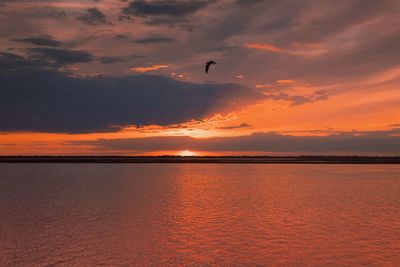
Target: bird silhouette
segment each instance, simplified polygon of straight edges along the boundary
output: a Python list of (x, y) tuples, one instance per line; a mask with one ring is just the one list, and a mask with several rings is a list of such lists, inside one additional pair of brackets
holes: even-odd
[(207, 74), (211, 65), (213, 65), (217, 64), (215, 61), (211, 60), (212, 61), (208, 61), (205, 66), (205, 73)]

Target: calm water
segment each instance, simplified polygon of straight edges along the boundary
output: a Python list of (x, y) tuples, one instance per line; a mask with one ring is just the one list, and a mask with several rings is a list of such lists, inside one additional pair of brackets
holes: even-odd
[(39, 266), (44, 265), (71, 266), (118, 265), (154, 266), (167, 265), (237, 265), (333, 266), (354, 265), (381, 266), (400, 266), (400, 166), (390, 165), (259, 165), (183, 164), (0, 164), (0, 266)]

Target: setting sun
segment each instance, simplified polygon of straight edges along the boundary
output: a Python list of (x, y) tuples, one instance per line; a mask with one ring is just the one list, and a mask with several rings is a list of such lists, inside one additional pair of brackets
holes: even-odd
[(178, 154), (181, 156), (198, 156), (199, 154), (199, 153), (188, 150), (183, 150), (185, 151), (182, 151)]

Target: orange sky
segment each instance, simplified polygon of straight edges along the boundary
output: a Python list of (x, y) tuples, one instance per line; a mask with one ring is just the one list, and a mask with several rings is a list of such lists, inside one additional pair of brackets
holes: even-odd
[[(163, 3), (155, 1), (143, 1), (145, 8), (135, 2), (113, 1), (60, 0), (31, 2), (26, 0), (4, 2), (0, 14), (0, 23), (11, 26), (0, 30), (0, 82), (3, 98), (0, 102), (0, 155), (146, 155), (169, 154), (185, 155), (252, 154), (379, 154), (398, 155), (400, 151), (400, 56), (398, 46), (400, 39), (399, 2), (390, 0), (372, 2), (348, 1), (333, 3), (327, 1), (296, 3), (289, 1), (268, 2), (260, 1), (188, 1)], [(265, 146), (266, 142), (277, 137), (300, 145), (291, 151), (285, 140), (278, 146)], [(204, 63), (212, 59), (217, 61), (208, 74), (204, 74)], [(307, 145), (307, 137), (316, 138)], [(194, 147), (185, 147), (181, 142), (186, 142)], [(129, 144), (145, 144), (131, 148)], [(327, 147), (325, 140), (333, 143)]]

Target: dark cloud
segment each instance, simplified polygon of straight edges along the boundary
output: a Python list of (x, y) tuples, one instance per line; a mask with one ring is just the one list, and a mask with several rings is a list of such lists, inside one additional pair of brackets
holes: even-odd
[(118, 34), (114, 37), (120, 40), (129, 40), (129, 36), (125, 34)]
[(237, 0), (234, 2), (240, 5), (251, 5), (256, 3), (260, 3), (263, 1), (261, 0)]
[(126, 21), (126, 20), (130, 21), (135, 20), (131, 17), (133, 16), (127, 15), (119, 15), (118, 18), (119, 21)]
[[(100, 132), (117, 130), (126, 125), (167, 125), (202, 119), (217, 112), (221, 112), (262, 99), (262, 95), (236, 84), (200, 84), (178, 81), (167, 77), (147, 75), (116, 77), (72, 77), (54, 70), (35, 65), (35, 59), (25, 59), (20, 56), (9, 54), (1, 54), (0, 59), (0, 94), (0, 131), (28, 131), (76, 133), (87, 132)], [(67, 56), (69, 62), (82, 61), (80, 57), (72, 60)]]
[(110, 64), (120, 62), (125, 62), (134, 60), (143, 56), (133, 55), (127, 55), (125, 56), (104, 56), (99, 58), (101, 63), (106, 64)]
[(92, 25), (107, 24), (111, 23), (107, 20), (107, 18), (99, 9), (95, 8), (91, 8), (87, 9), (85, 14), (77, 18), (80, 20)]
[(216, 2), (216, 0), (162, 0), (151, 1), (145, 0), (138, 0), (136, 1), (131, 1), (128, 6), (122, 9), (123, 14), (144, 17), (143, 23), (152, 26), (157, 26), (161, 25), (171, 27), (179, 26), (188, 31), (193, 31), (195, 24), (189, 22), (191, 19), (190, 15), (194, 14), (198, 11), (206, 7), (211, 3)]
[(248, 124), (246, 123), (242, 123), (238, 125), (234, 125), (222, 127), (218, 128), (220, 129), (229, 130), (233, 129), (246, 128), (252, 127)]
[(115, 36), (115, 38), (121, 41), (132, 42), (132, 43), (141, 44), (146, 44), (144, 45), (151, 44), (155, 44), (168, 43), (175, 42), (175, 39), (159, 35), (155, 35), (145, 36), (137, 38), (136, 39), (132, 38), (126, 34), (119, 34)]
[(27, 50), (31, 58), (43, 61), (47, 61), (56, 65), (62, 65), (78, 63), (85, 63), (89, 62), (93, 60), (93, 56), (89, 53), (85, 51), (77, 50), (58, 49), (52, 48), (28, 48)]
[(195, 12), (207, 6), (211, 1), (197, 0), (188, 1), (186, 0), (158, 0), (154, 1), (142, 0), (137, 0), (129, 3), (129, 5), (123, 9), (124, 14), (128, 14), (142, 16), (166, 16), (181, 17)]
[(35, 67), (35, 60), (27, 60), (23, 57), (15, 54), (9, 53), (0, 52), (0, 71), (1, 75), (5, 74), (8, 72), (14, 72), (18, 73), (22, 70), (29, 70), (33, 67)]
[(189, 148), (196, 151), (218, 151), (245, 152), (256, 151), (260, 152), (301, 153), (321, 154), (326, 153), (356, 154), (375, 153), (385, 153), (398, 155), (400, 148), (400, 137), (395, 135), (400, 133), (400, 129), (395, 129), (391, 131), (374, 132), (352, 133), (344, 133), (335, 135), (323, 136), (292, 136), (273, 133), (257, 133), (249, 136), (229, 137), (219, 137), (203, 139), (199, 139), (188, 137), (159, 137), (124, 139), (102, 139), (94, 141), (84, 141), (70, 142), (69, 145), (90, 145), (95, 147), (100, 150), (120, 151), (122, 153), (128, 151), (144, 152), (149, 151), (163, 151), (184, 150)]
[(157, 36), (151, 36), (149, 37), (145, 37), (134, 40), (135, 43), (144, 44), (162, 43), (170, 43), (174, 41), (175, 40), (167, 37)]
[(193, 28), (193, 25), (188, 24), (188, 20), (186, 18), (176, 17), (152, 17), (145, 20), (144, 23), (151, 26), (165, 25), (169, 27), (173, 27), (177, 25), (178, 25), (189, 31)]
[(25, 38), (15, 39), (13, 40), (15, 41), (28, 43), (36, 45), (41, 46), (58, 47), (62, 45), (62, 42), (59, 41), (54, 39), (52, 36), (46, 35), (42, 35), (44, 36), (34, 36)]

